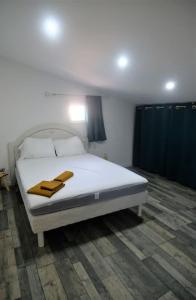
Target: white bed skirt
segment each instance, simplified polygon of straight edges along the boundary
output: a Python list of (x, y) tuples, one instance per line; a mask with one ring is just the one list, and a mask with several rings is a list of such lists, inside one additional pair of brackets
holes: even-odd
[(98, 202), (94, 204), (83, 206), (65, 210), (60, 211), (53, 213), (35, 216), (31, 214), (26, 204), (24, 194), (21, 183), (19, 178), (16, 173), (19, 188), (22, 197), (32, 230), (34, 233), (38, 233), (48, 231), (60, 227), (75, 223), (92, 218), (110, 213), (128, 208), (139, 206), (143, 204), (147, 201), (147, 191), (142, 192), (105, 201)]
[(103, 202), (75, 208), (61, 211), (50, 214), (35, 216), (31, 215), (27, 210), (27, 212), (33, 233), (38, 233), (44, 231), (46, 231), (63, 226), (92, 218), (103, 215), (113, 212), (132, 207), (141, 205), (141, 204), (145, 203), (146, 196), (146, 192), (142, 192), (134, 195), (117, 198)]

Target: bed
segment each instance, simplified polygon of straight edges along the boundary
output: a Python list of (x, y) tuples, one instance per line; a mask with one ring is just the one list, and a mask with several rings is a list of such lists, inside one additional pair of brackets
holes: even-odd
[[(42, 138), (51, 137), (52, 139), (65, 138), (78, 135), (87, 149), (88, 145), (85, 137), (78, 134), (78, 132), (71, 130), (66, 126), (58, 124), (46, 124), (32, 129), (26, 132), (13, 143), (9, 144), (9, 159), (12, 183), (16, 178), (32, 230), (38, 237), (38, 243), (39, 247), (44, 247), (44, 232), (56, 228), (120, 210), (136, 206), (138, 206), (138, 215), (141, 216), (142, 212), (142, 206), (147, 200), (147, 180), (144, 178), (122, 167), (91, 154), (87, 153), (72, 156), (60, 157), (37, 158), (20, 160), (18, 158), (18, 150), (26, 137), (40, 137)], [(64, 188), (59, 191), (49, 199), (41, 196), (27, 194), (27, 190), (32, 186), (42, 180), (50, 180), (65, 170), (70, 170), (74, 172), (74, 176), (66, 183)]]

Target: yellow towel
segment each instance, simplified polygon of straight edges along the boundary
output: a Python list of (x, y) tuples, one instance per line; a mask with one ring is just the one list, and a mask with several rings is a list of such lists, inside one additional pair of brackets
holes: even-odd
[(70, 171), (66, 171), (64, 172), (52, 180), (57, 181), (64, 182), (65, 181), (72, 177), (74, 174), (74, 173)]
[(54, 181), (42, 181), (41, 188), (42, 189), (48, 190), (50, 191), (54, 191), (58, 190), (59, 186), (63, 185), (62, 184), (61, 182), (56, 181), (52, 180)]
[(27, 191), (27, 193), (32, 194), (34, 194), (47, 197), (49, 198), (59, 190), (65, 186), (62, 182), (61, 184), (58, 188), (58, 189), (54, 191), (50, 191), (45, 189), (42, 189), (41, 187), (44, 181), (41, 181), (41, 182), (31, 188)]

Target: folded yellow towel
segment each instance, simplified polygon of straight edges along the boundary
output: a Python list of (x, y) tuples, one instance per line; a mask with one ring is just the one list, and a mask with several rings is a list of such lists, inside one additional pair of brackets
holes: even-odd
[(64, 172), (52, 180), (57, 181), (64, 182), (65, 181), (72, 177), (74, 174), (74, 173), (70, 171), (66, 171)]
[(44, 182), (45, 181), (41, 181), (41, 182), (31, 188), (27, 191), (27, 193), (32, 194), (34, 194), (47, 197), (49, 198), (59, 190), (65, 186), (62, 182), (58, 187), (59, 188), (53, 191), (48, 190), (41, 188), (41, 187)]
[(54, 181), (55, 180), (51, 181), (42, 181), (41, 188), (47, 190), (51, 191), (55, 191), (58, 190), (59, 186), (63, 185), (62, 184), (62, 182)]

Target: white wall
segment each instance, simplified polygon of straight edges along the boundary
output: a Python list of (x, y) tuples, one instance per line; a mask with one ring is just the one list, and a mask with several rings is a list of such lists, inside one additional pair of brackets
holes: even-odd
[(134, 107), (131, 103), (124, 100), (117, 99), (111, 98), (103, 98), (103, 112), (104, 118), (107, 137), (107, 142), (103, 143), (92, 143), (90, 151), (101, 156), (103, 156), (105, 152), (108, 156), (108, 159), (124, 166), (132, 166), (132, 147), (133, 141), (134, 111)]
[[(51, 122), (68, 123), (70, 127), (73, 127), (81, 133), (86, 133), (86, 127), (84, 123), (76, 124), (70, 123), (67, 110), (69, 103), (75, 101), (84, 101), (84, 97), (63, 96), (57, 97), (45, 97), (45, 91), (73, 93), (78, 94), (93, 93), (93, 90), (87, 90), (81, 85), (71, 82), (66, 82), (61, 79), (52, 76), (46, 73), (38, 71), (20, 64), (0, 58), (0, 167), (8, 167), (7, 144), (15, 139), (26, 130), (37, 125)], [(92, 143), (90, 151), (101, 156), (107, 154), (109, 160), (113, 161), (122, 165), (127, 166), (131, 165), (132, 156), (133, 116), (134, 107), (128, 102), (108, 97), (103, 97), (103, 111), (107, 136), (107, 141), (103, 143)]]

